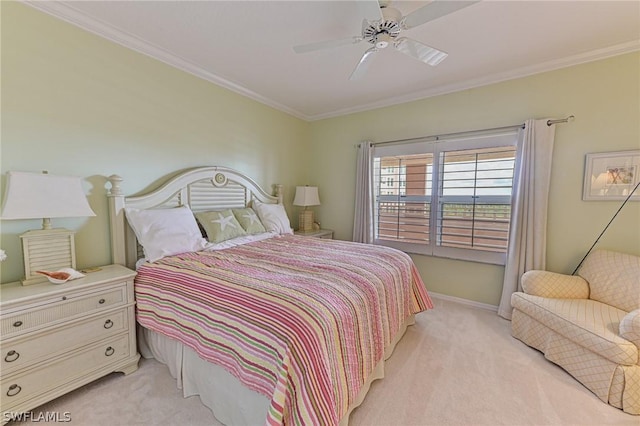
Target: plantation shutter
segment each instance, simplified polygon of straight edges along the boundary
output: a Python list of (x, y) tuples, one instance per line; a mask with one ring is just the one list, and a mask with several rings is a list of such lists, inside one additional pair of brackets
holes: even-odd
[(379, 164), (380, 172), (378, 182), (379, 193), (377, 207), (377, 235), (379, 239), (413, 243), (423, 243), (428, 244), (430, 240), (430, 222), (432, 179), (433, 154), (423, 154), (388, 157), (381, 158)]
[(511, 197), (516, 150), (515, 146), (441, 152), (440, 193), (438, 207), (437, 234), (439, 246), (498, 252), (506, 252), (511, 208)]

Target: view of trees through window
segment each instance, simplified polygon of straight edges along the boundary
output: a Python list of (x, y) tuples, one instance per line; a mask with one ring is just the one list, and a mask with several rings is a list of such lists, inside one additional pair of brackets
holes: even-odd
[[(511, 198), (516, 150), (514, 146), (505, 147), (443, 151), (436, 156), (432, 153), (381, 157), (375, 159), (376, 181), (376, 239), (428, 245), (434, 239), (437, 246), (500, 252), (506, 251), (511, 210)], [(432, 192), (434, 179), (437, 179), (436, 192)], [(433, 211), (437, 217), (431, 217)]]

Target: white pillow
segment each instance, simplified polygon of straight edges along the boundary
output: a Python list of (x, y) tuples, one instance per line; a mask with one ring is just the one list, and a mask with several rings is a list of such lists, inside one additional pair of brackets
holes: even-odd
[(188, 252), (199, 251), (205, 248), (207, 241), (203, 238), (194, 216), (188, 207), (184, 206), (176, 208), (140, 210), (131, 208), (125, 208), (126, 217), (144, 250), (147, 261), (153, 262), (166, 256)]
[(282, 234), (293, 234), (293, 230), (290, 225), (290, 221), (282, 204), (269, 204), (260, 202), (256, 200), (253, 203), (254, 209), (267, 231), (273, 231)]

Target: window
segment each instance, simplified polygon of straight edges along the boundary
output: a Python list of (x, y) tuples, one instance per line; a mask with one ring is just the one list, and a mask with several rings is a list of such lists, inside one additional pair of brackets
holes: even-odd
[(374, 157), (375, 206), (375, 243), (392, 246), (408, 252), (500, 264), (504, 264), (507, 249), (516, 148), (517, 133), (513, 131), (499, 134), (485, 134), (455, 140), (421, 141), (405, 144), (376, 147)]

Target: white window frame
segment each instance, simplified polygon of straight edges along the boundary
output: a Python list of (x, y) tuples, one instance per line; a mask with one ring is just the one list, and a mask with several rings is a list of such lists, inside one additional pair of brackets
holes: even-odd
[[(440, 198), (440, 167), (441, 153), (450, 151), (517, 146), (518, 138), (518, 131), (512, 128), (511, 130), (480, 132), (457, 137), (420, 139), (400, 144), (390, 144), (375, 146), (373, 155), (374, 159), (383, 157), (418, 154), (433, 154), (432, 179), (431, 194), (427, 198), (430, 203), (429, 227), (430, 235), (428, 244), (411, 243), (374, 238), (374, 244), (378, 244), (393, 247), (408, 253), (412, 253), (493, 264), (504, 265), (506, 261), (506, 253), (441, 246), (437, 246), (437, 230)], [(378, 225), (377, 207), (377, 192), (373, 200), (374, 216), (374, 228), (377, 233)], [(379, 176), (373, 176), (376, 187), (379, 181)], [(375, 168), (371, 167), (375, 174), (380, 171)]]

